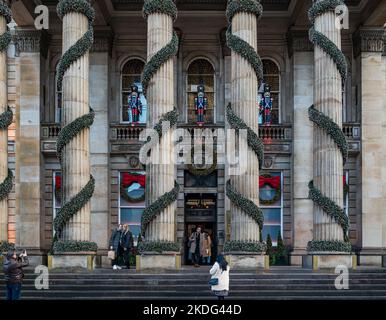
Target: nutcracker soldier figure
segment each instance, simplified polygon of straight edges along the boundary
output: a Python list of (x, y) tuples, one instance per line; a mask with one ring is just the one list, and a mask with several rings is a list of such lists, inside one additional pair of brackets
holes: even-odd
[(139, 117), (141, 113), (142, 115), (142, 104), (140, 98), (139, 92), (138, 91), (138, 87), (134, 83), (131, 87), (131, 92), (128, 98), (128, 101), (129, 109), (131, 109), (131, 125), (133, 126), (139, 122)]
[(264, 90), (264, 83), (262, 82), (259, 88), (258, 93), (258, 97), (257, 104), (259, 113), (258, 116), (258, 124), (261, 125), (263, 124), (263, 119), (264, 111), (263, 104), (262, 106), (261, 101), (263, 96)]
[(203, 85), (199, 85), (197, 89), (197, 95), (195, 98), (195, 107), (197, 118), (197, 125), (202, 126), (204, 122), (204, 115), (206, 111), (208, 103), (207, 99), (205, 95), (205, 89)]
[(264, 115), (263, 124), (266, 125), (270, 125), (271, 123), (271, 115), (272, 105), (273, 99), (271, 98), (270, 87), (268, 84), (264, 84), (264, 92), (259, 105), (260, 109), (263, 109)]

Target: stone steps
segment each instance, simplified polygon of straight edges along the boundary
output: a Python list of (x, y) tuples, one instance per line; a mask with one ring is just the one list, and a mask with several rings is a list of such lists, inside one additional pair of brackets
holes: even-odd
[[(36, 290), (34, 284), (36, 276), (31, 268), (27, 268), (25, 278), (23, 283), (22, 298), (27, 300), (34, 299), (94, 299), (113, 300), (130, 299), (135, 300), (142, 299), (146, 300), (159, 299), (187, 299), (191, 300), (208, 299), (215, 299), (207, 283), (210, 277), (208, 267), (203, 267), (198, 269), (188, 268), (178, 271), (153, 272), (155, 271), (139, 272), (132, 270), (125, 270), (97, 269), (92, 272), (86, 271), (73, 271), (65, 272), (58, 270), (52, 270), (49, 275), (49, 290)], [(283, 268), (273, 268), (267, 271), (230, 271), (230, 294), (229, 299), (284, 299), (303, 299), (386, 299), (386, 269), (362, 269), (349, 272), (349, 290), (336, 290), (334, 283), (337, 276), (333, 271), (324, 270), (315, 271), (289, 267)], [(0, 297), (4, 295), (4, 282), (2, 274), (0, 274)]]

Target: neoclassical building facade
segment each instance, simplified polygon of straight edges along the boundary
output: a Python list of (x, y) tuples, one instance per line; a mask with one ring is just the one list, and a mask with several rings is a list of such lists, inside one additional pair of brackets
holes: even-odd
[[(336, 196), (349, 223), (345, 234), (361, 265), (386, 265), (386, 143), (384, 137), (386, 133), (386, 2), (379, 0), (347, 0), (348, 28), (323, 30), (329, 37), (340, 36), (339, 46), (347, 62), (347, 75), (342, 84), (330, 87), (322, 81), (340, 76), (326, 57), (322, 57), (309, 38), (310, 21), (307, 13), (314, 1), (304, 0), (261, 0), (263, 11), (259, 20), (254, 13), (236, 11), (231, 17), (233, 31), (255, 48), (261, 59), (261, 83), (268, 84), (271, 103), (266, 114), (264, 96), (264, 85), (258, 86), (259, 75), (227, 45), (227, 0), (175, 0), (179, 14), (150, 12), (144, 19), (142, 0), (94, 0), (89, 2), (96, 13), (92, 21), (94, 40), (90, 50), (64, 71), (63, 86), (57, 85), (62, 54), (89, 29), (87, 12), (57, 14), (57, 0), (19, 0), (10, 2), (12, 14), (11, 30), (12, 40), (0, 58), (0, 94), (3, 111), (9, 106), (13, 112), (13, 122), (0, 135), (9, 142), (1, 146), (1, 182), (5, 179), (9, 167), (13, 174), (12, 191), (1, 201), (0, 239), (27, 249), (37, 262), (45, 262), (54, 240), (55, 231), (61, 230), (61, 240), (86, 240), (97, 244), (97, 264), (107, 265), (108, 245), (112, 230), (120, 223), (128, 223), (136, 241), (143, 225), (143, 212), (164, 193), (173, 189), (175, 179), (179, 186), (175, 201), (157, 217), (147, 221), (145, 239), (180, 244), (182, 264), (188, 263), (187, 239), (196, 226), (202, 226), (212, 237), (214, 244), (212, 255), (222, 252), (227, 241), (264, 240), (270, 235), (274, 246), (281, 237), (289, 253), (291, 265), (301, 265), (309, 241), (331, 236), (334, 229), (322, 229), (332, 221), (318, 221), (314, 202), (309, 195), (309, 181), (317, 179), (319, 169), (336, 180), (321, 180), (320, 185), (324, 192)], [(196, 129), (213, 133), (232, 128), (227, 118), (227, 105), (231, 102), (234, 110), (259, 136), (263, 144), (264, 156), (259, 166), (256, 156), (249, 148), (248, 159), (253, 159), (245, 177), (231, 179), (233, 186), (242, 189), (260, 208), (264, 218), (263, 227), (247, 216), (239, 220), (235, 215), (238, 209), (227, 196), (229, 166), (217, 155), (214, 165), (205, 166), (206, 171), (197, 165), (181, 164), (158, 167), (144, 164), (140, 161), (141, 135), (145, 128), (154, 127), (160, 117), (175, 107), (178, 112), (175, 126), (192, 135)], [(335, 145), (332, 140), (323, 144), (319, 128), (309, 119), (309, 107), (320, 100), (327, 101), (332, 112), (347, 141), (348, 151), (344, 164), (338, 149), (331, 158), (326, 157)], [(63, 203), (89, 182), (90, 173), (95, 181), (93, 195), (70, 226), (60, 228), (53, 222)], [(64, 146), (62, 167), (57, 156), (57, 141), (64, 123), (88, 113), (91, 106), (94, 116), (93, 123)], [(173, 29), (179, 41), (177, 50), (144, 84), (140, 81), (151, 57), (171, 40)], [(36, 29), (37, 5), (46, 5), (49, 10), (49, 29)], [(205, 108), (203, 125), (196, 124), (199, 86), (204, 86)], [(141, 105), (137, 121), (133, 121), (132, 98), (134, 90), (138, 90), (137, 104)], [(159, 143), (174, 146), (171, 133), (165, 133)], [(5, 31), (6, 17), (1, 17), (0, 30)], [(162, 156), (168, 159), (174, 151), (169, 149)], [(248, 100), (248, 108), (238, 102)]]

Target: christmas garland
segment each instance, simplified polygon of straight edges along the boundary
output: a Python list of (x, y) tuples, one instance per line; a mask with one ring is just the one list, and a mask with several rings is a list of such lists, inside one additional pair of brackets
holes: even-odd
[(352, 247), (350, 243), (349, 242), (339, 241), (314, 240), (308, 242), (307, 250), (310, 252), (324, 252), (328, 251), (333, 252), (350, 252), (352, 251)]
[(261, 253), (265, 253), (267, 248), (266, 244), (264, 242), (250, 241), (226, 241), (224, 245), (223, 251), (228, 253), (233, 252), (246, 252)]
[(226, 195), (234, 205), (240, 208), (250, 217), (258, 224), (260, 233), (260, 241), (262, 238), (262, 231), (264, 220), (264, 216), (261, 210), (254, 202), (249, 199), (245, 197), (234, 188), (231, 183), (229, 179), (226, 184)]
[(95, 242), (83, 241), (55, 241), (53, 245), (53, 252), (55, 253), (68, 252), (96, 252), (98, 248), (96, 243)]
[[(92, 46), (93, 42), (93, 29), (92, 25), (95, 17), (95, 12), (87, 0), (61, 0), (57, 6), (58, 15), (62, 19), (67, 13), (75, 12), (84, 14), (88, 20), (88, 29), (84, 35), (72, 46), (65, 52), (59, 62), (57, 72), (57, 87), (60, 92), (61, 90), (63, 78), (65, 73), (72, 64), (88, 52)], [(73, 251), (97, 251), (97, 246), (95, 243), (86, 241), (59, 241), (58, 236), (63, 228), (74, 215), (88, 203), (92, 196), (95, 188), (95, 179), (90, 175), (90, 179), (80, 192), (64, 204), (57, 214), (54, 220), (54, 226), (55, 234), (53, 248), (54, 252)], [(64, 147), (77, 135), (82, 131), (90, 127), (93, 123), (95, 114), (90, 107), (90, 113), (82, 116), (76, 119), (62, 128), (58, 136), (57, 143), (57, 154), (61, 163), (62, 160), (62, 152)]]
[(318, 126), (324, 129), (328, 134), (334, 141), (338, 147), (342, 155), (343, 159), (343, 165), (346, 161), (348, 156), (348, 145), (345, 136), (343, 132), (336, 123), (332, 121), (333, 120), (319, 111), (313, 105), (308, 109), (309, 119)]
[(166, 208), (175, 201), (176, 201), (180, 187), (180, 186), (175, 180), (175, 184), (173, 189), (168, 192), (167, 192), (162, 195), (145, 209), (143, 212), (141, 219), (141, 224), (142, 234), (144, 234), (147, 226), (150, 222)]
[[(330, 56), (335, 63), (343, 82), (347, 79), (347, 62), (341, 50), (326, 36), (320, 32), (315, 30), (314, 24), (317, 17), (318, 16), (329, 11), (334, 11), (337, 6), (344, 5), (344, 0), (320, 0), (322, 1), (314, 2), (308, 13), (309, 19), (312, 24), (309, 33), (310, 40), (314, 45), (319, 47)], [(332, 200), (327, 197), (319, 190), (314, 186), (313, 181), (309, 181), (309, 198), (335, 220), (342, 228), (344, 236), (344, 241), (348, 243), (349, 239), (348, 237), (349, 221), (343, 209)], [(341, 152), (343, 159), (343, 164), (347, 160), (348, 146), (344, 135), (340, 127), (330, 118), (318, 110), (312, 105), (309, 109), (309, 119), (319, 127), (325, 130), (327, 134), (331, 137)], [(331, 249), (336, 248), (340, 250), (341, 246), (337, 245), (332, 246), (330, 241), (319, 241), (314, 243), (325, 242), (327, 245), (314, 245), (310, 246), (311, 249), (316, 248), (322, 249), (324, 248)]]
[(180, 244), (176, 242), (171, 242), (151, 241), (142, 241), (138, 243), (137, 248), (140, 253), (147, 252), (152, 252), (152, 251), (161, 253), (169, 251), (170, 252), (180, 252)]
[(6, 252), (10, 250), (14, 250), (15, 249), (15, 245), (12, 243), (7, 242), (9, 241), (0, 241), (0, 254)]
[[(228, 28), (226, 34), (227, 45), (232, 51), (238, 54), (243, 58), (247, 60), (253, 69), (259, 82), (263, 80), (263, 67), (262, 62), (258, 54), (255, 50), (249, 43), (232, 33), (232, 22), (233, 18), (237, 13), (244, 12), (253, 13), (258, 19), (262, 14), (263, 9), (258, 0), (228, 0), (226, 14), (228, 22)], [(258, 224), (259, 230), (260, 241), (262, 241), (262, 232), (264, 217), (262, 212), (255, 203), (241, 194), (232, 185), (229, 179), (226, 184), (226, 194), (232, 203), (240, 208)], [(232, 109), (229, 103), (226, 109), (227, 121), (233, 129), (239, 130), (243, 129), (247, 130), (247, 144), (257, 156), (259, 163), (259, 168), (262, 167), (264, 150), (262, 141), (258, 136)], [(253, 245), (249, 242), (242, 241), (234, 242), (225, 243), (225, 248), (231, 248), (235, 251), (253, 251), (260, 252), (259, 246)]]
[[(0, 52), (4, 52), (8, 47), (11, 41), (11, 33), (7, 25), (5, 33), (3, 33), (0, 37)], [(5, 19), (7, 24), (9, 24), (12, 20), (12, 13), (10, 9), (6, 3), (2, 2), (0, 2), (0, 16), (4, 17)]]
[[(174, 31), (170, 42), (151, 57), (144, 68), (141, 79), (144, 93), (146, 93), (146, 90), (152, 78), (162, 65), (178, 53), (178, 36)], [(173, 189), (167, 192), (162, 195), (145, 209), (141, 218), (141, 231), (144, 235), (147, 225), (167, 207), (177, 200), (178, 193), (180, 188), (179, 184), (175, 180)], [(146, 20), (150, 14), (159, 13), (169, 15), (174, 21), (177, 16), (177, 10), (176, 6), (172, 0), (145, 0), (143, 8), (143, 15)], [(150, 241), (143, 241), (138, 246), (139, 251), (179, 251), (179, 244), (174, 242)], [(162, 136), (162, 123), (167, 120), (170, 124), (170, 128), (177, 123), (178, 115), (177, 109), (175, 108), (162, 116), (158, 122), (154, 127), (159, 136), (160, 140)], [(150, 142), (150, 136), (145, 143), (145, 144)]]
[[(260, 204), (265, 205), (271, 205), (277, 202), (280, 198), (281, 194), (281, 189), (279, 184), (278, 188), (275, 188), (275, 194), (273, 198), (268, 200), (261, 199), (259, 196)], [(265, 174), (260, 176), (267, 178), (271, 178), (272, 176), (268, 174)]]
[[(141, 81), (143, 89), (143, 93), (145, 94), (149, 83), (151, 79), (154, 75), (165, 62), (172, 58), (176, 55), (178, 51), (179, 41), (177, 33), (173, 31), (172, 40), (167, 44), (155, 54), (151, 58), (146, 64), (143, 71)], [(150, 14), (158, 13), (162, 13), (171, 16), (174, 22), (177, 16), (177, 8), (172, 0), (145, 0), (143, 8), (143, 15), (146, 20)]]
[[(4, 181), (0, 183), (0, 201), (6, 198), (11, 191), (13, 186), (13, 175), (12, 171), (8, 168), (8, 174)], [(9, 106), (8, 106), (6, 111), (0, 114), (0, 130), (7, 130), (9, 126), (13, 120), (13, 113)], [(7, 25), (6, 31), (0, 36), (0, 52), (3, 53), (6, 51), (11, 41), (11, 34), (9, 29)], [(4, 17), (7, 24), (11, 22), (12, 18), (12, 14), (10, 9), (5, 2), (0, 2), (0, 16)]]
[(187, 170), (192, 174), (198, 176), (206, 176), (212, 173), (217, 167), (217, 154), (215, 154), (213, 160), (213, 162), (209, 168), (204, 169), (200, 169), (196, 168), (193, 164), (188, 164), (187, 166)]

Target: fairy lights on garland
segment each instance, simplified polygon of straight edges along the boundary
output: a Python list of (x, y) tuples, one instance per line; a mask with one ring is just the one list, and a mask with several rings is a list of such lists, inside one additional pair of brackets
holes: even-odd
[[(146, 64), (143, 71), (141, 80), (145, 95), (150, 81), (162, 65), (174, 57), (177, 53), (179, 40), (177, 35), (174, 31), (170, 42), (153, 55)], [(176, 180), (172, 190), (163, 194), (146, 208), (143, 213), (141, 219), (141, 232), (144, 234), (149, 223), (159, 215), (163, 210), (176, 201), (180, 187)], [(143, 8), (143, 17), (147, 20), (149, 15), (157, 13), (165, 14), (171, 17), (174, 22), (177, 16), (177, 8), (175, 4), (172, 0), (145, 0)], [(139, 252), (150, 251), (179, 251), (180, 247), (179, 243), (174, 242), (152, 241), (141, 241), (138, 247)], [(169, 122), (169, 129), (177, 123), (178, 115), (177, 109), (176, 108), (166, 113), (161, 117), (153, 129), (158, 133), (160, 140), (163, 134), (162, 126), (163, 122)], [(150, 136), (145, 143), (150, 143)]]
[[(4, 199), (8, 196), (12, 189), (13, 185), (13, 175), (12, 171), (8, 168), (8, 173), (6, 178), (0, 184), (0, 201)], [(11, 124), (13, 120), (13, 113), (9, 106), (8, 106), (6, 111), (0, 114), (0, 130), (3, 131), (8, 130), (8, 128)], [(0, 36), (0, 52), (3, 53), (6, 51), (11, 41), (11, 34), (9, 29), (7, 25), (6, 31)], [(11, 11), (5, 2), (0, 2), (0, 16), (4, 17), (7, 24), (11, 22), (12, 18)]]
[[(258, 0), (228, 0), (226, 15), (228, 22), (228, 28), (226, 34), (227, 45), (232, 51), (238, 54), (243, 58), (247, 60), (255, 72), (258, 82), (261, 82), (263, 78), (263, 67), (262, 62), (257, 52), (249, 43), (232, 33), (232, 20), (236, 14), (244, 12), (253, 14), (258, 18), (262, 15), (263, 9)], [(262, 240), (262, 231), (264, 219), (263, 213), (257, 205), (252, 201), (244, 196), (233, 187), (229, 179), (226, 184), (226, 194), (232, 203), (238, 207), (256, 222), (259, 227), (260, 242), (236, 241), (227, 241), (224, 246), (224, 251), (240, 251), (257, 252), (266, 251), (260, 243)], [(252, 149), (258, 159), (260, 169), (263, 162), (263, 143), (256, 133), (232, 110), (231, 104), (229, 104), (226, 109), (227, 120), (231, 127), (236, 130), (247, 130), (247, 141), (248, 147)]]
[[(87, 0), (61, 0), (57, 6), (57, 10), (58, 14), (61, 19), (67, 14), (73, 12), (80, 13), (86, 16), (88, 20), (88, 29), (80, 39), (64, 53), (59, 62), (57, 70), (57, 90), (61, 91), (64, 74), (72, 64), (88, 52), (91, 48), (93, 44), (93, 24), (95, 17), (95, 12)], [(59, 209), (54, 221), (54, 227), (55, 233), (53, 247), (53, 252), (97, 251), (97, 247), (96, 243), (87, 241), (59, 241), (58, 237), (69, 220), (91, 200), (95, 187), (95, 179), (90, 175), (90, 179), (81, 191), (68, 201)], [(82, 116), (76, 119), (62, 128), (58, 136), (57, 143), (57, 156), (62, 163), (62, 152), (64, 147), (76, 136), (84, 130), (90, 127), (93, 123), (95, 115), (90, 107), (90, 113)]]

